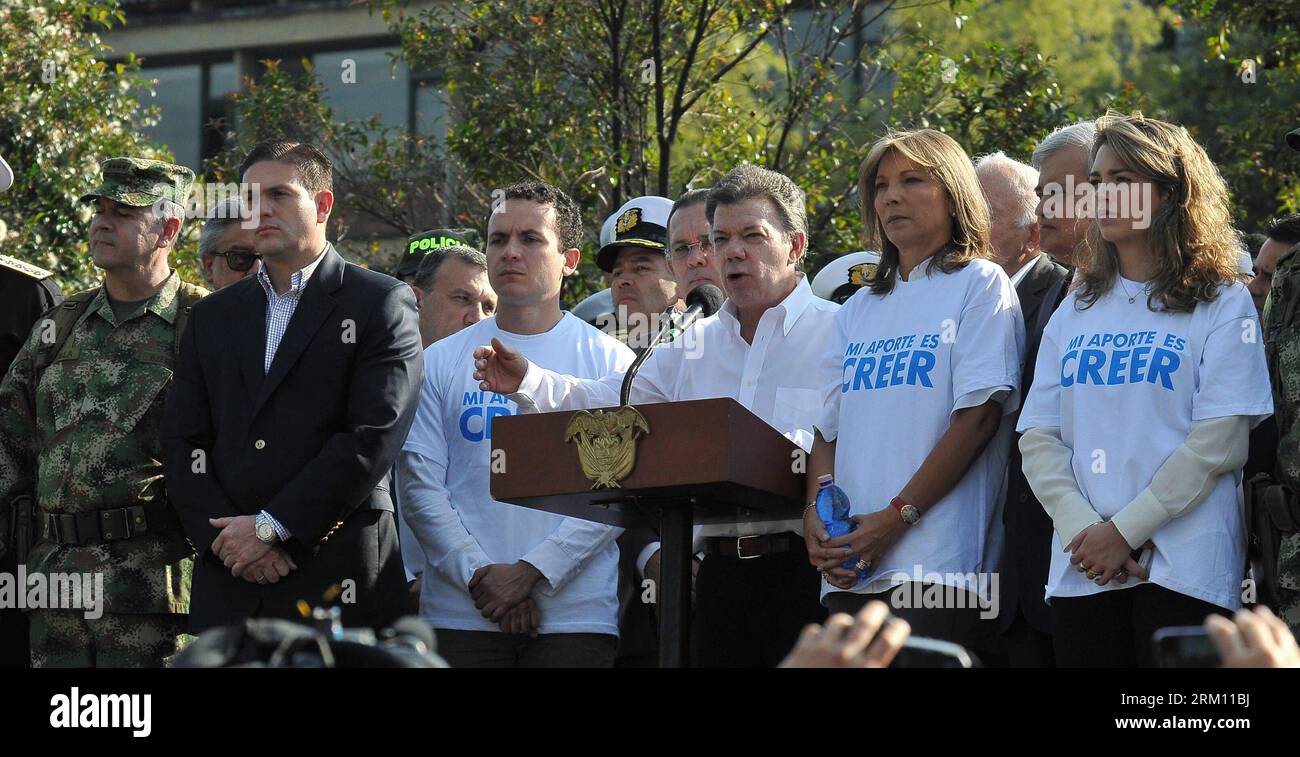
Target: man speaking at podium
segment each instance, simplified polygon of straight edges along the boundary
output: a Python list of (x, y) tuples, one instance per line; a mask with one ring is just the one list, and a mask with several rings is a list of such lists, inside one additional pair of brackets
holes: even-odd
[[(812, 443), (812, 426), (828, 387), (839, 380), (839, 358), (829, 347), (836, 305), (815, 297), (800, 267), (808, 240), (804, 193), (785, 175), (746, 164), (731, 171), (711, 191), (705, 206), (716, 255), (721, 255), (728, 299), (716, 315), (700, 319), (673, 343), (663, 345), (647, 359), (632, 384), (630, 403), (639, 404), (731, 397), (807, 451)], [(693, 551), (707, 553), (698, 571), (691, 646), (695, 665), (710, 667), (771, 667), (779, 663), (805, 625), (825, 618), (819, 602), (819, 575), (810, 570), (798, 519), (772, 522), (696, 526)], [(528, 353), (537, 363), (496, 341), (474, 353), (480, 388), (510, 395), (523, 412), (565, 410), (617, 405), (624, 371), (616, 370), (595, 381), (543, 368), (547, 358), (540, 353)], [(657, 581), (659, 556), (656, 543), (645, 550), (640, 561), (647, 576)]]

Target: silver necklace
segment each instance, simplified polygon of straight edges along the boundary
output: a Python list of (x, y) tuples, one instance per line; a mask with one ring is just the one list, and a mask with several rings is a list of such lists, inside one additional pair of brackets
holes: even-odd
[[(1130, 304), (1134, 303), (1138, 295), (1130, 295), (1125, 284), (1123, 277), (1121, 275), (1118, 280)], [(1145, 291), (1146, 288), (1144, 284), (1142, 291)], [(1139, 294), (1141, 294), (1140, 290)]]

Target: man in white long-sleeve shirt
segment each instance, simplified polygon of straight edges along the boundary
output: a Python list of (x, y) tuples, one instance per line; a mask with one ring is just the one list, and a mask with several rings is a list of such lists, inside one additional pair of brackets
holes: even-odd
[(438, 651), (453, 667), (563, 667), (612, 665), (617, 637), (617, 528), (497, 502), (489, 495), (492, 419), (516, 413), (515, 403), (500, 394), (481, 391), (472, 376), (474, 347), (491, 340), (536, 354), (576, 375), (594, 377), (625, 370), (633, 359), (630, 349), (558, 308), (561, 283), (577, 269), (582, 226), (577, 205), (560, 190), (537, 181), (510, 186), (489, 219), (486, 250), (490, 283), (498, 296), (498, 313), (430, 346), (425, 353), (425, 374), (417, 414), (398, 464), (404, 518), (420, 542), (426, 559), (420, 605), (421, 614), (437, 631)]
[[(729, 298), (717, 315), (700, 321), (672, 343), (660, 347), (645, 363), (633, 384), (631, 400), (634, 404), (731, 397), (806, 450), (812, 445), (812, 425), (827, 387), (839, 381), (839, 361), (829, 345), (836, 305), (815, 297), (798, 264), (808, 246), (804, 194), (787, 176), (746, 164), (730, 172), (711, 192), (706, 207), (715, 254), (723, 256), (724, 280)], [(803, 625), (825, 617), (818, 599), (819, 577), (808, 565), (799, 519), (777, 522), (697, 526), (695, 548), (707, 554), (698, 572), (692, 646), (698, 666), (774, 666), (792, 645)], [(571, 409), (617, 405), (622, 371), (595, 381), (573, 376), (541, 355), (524, 348), (528, 359), (496, 343), (475, 353), (484, 388), (510, 393), (523, 411)], [(652, 580), (657, 574), (657, 545), (650, 545), (640, 558), (643, 569)], [(669, 216), (670, 248), (679, 230)]]

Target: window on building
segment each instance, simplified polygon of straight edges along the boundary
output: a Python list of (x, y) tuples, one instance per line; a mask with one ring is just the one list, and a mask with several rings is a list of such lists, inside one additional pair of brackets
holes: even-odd
[(447, 92), (438, 79), (430, 76), (412, 80), (411, 85), (414, 91), (414, 116), (411, 127), (414, 134), (432, 139), (440, 148), (445, 148), (447, 134), (449, 127), (449, 111), (450, 105)]
[(201, 149), (200, 137), (203, 119), (202, 86), (202, 67), (198, 65), (179, 66), (150, 68), (142, 72), (146, 78), (156, 80), (153, 98), (145, 94), (140, 98), (143, 107), (156, 106), (159, 110), (159, 122), (146, 131), (151, 139), (168, 146), (177, 162), (198, 172), (201, 168)]
[(409, 125), (409, 72), (406, 65), (400, 61), (394, 69), (389, 53), (398, 53), (398, 48), (375, 48), (315, 54), (313, 58), (314, 69), (325, 87), (325, 102), (332, 107), (340, 120), (366, 118), (378, 114), (383, 125), (404, 128)]
[(207, 89), (204, 102), (204, 111), (201, 129), (202, 157), (205, 161), (212, 159), (224, 150), (227, 144), (227, 134), (232, 131), (235, 112), (234, 104), (228, 97), (238, 89), (235, 63), (231, 62), (210, 63), (207, 68)]

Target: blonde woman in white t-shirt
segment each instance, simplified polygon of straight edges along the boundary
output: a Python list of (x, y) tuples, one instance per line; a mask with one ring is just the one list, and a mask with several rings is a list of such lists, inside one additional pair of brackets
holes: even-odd
[(1018, 300), (1003, 269), (990, 260), (989, 213), (969, 157), (951, 137), (933, 130), (891, 133), (876, 143), (858, 171), (866, 246), (882, 251), (874, 282), (851, 297), (837, 314), (835, 348), (842, 358), (842, 381), (830, 391), (810, 459), (808, 502), (814, 500), (819, 475), (830, 473), (849, 496), (857, 530), (831, 540), (813, 508), (805, 510), (805, 535), (811, 563), (823, 573), (823, 603), (833, 612), (853, 612), (873, 598), (881, 598), (920, 635), (955, 641), (987, 656), (993, 643), (996, 608), (996, 567), (1001, 535), (1000, 498), (1009, 448), (1010, 425), (1002, 420), (1017, 407), (1024, 335)]
[(1200, 625), (1208, 615), (1240, 608), (1245, 568), (1245, 537), (1238, 497), (1239, 473), (1246, 459), (1249, 429), (1273, 411), (1258, 318), (1237, 270), (1238, 239), (1231, 227), (1226, 185), (1204, 151), (1181, 127), (1140, 116), (1109, 113), (1097, 121), (1090, 168), (1095, 216), (1081, 268), (1082, 283), (1059, 307), (1044, 332), (1032, 387), (1019, 422), (1024, 473), (1053, 522), (1055, 532), (1046, 594), (1055, 611), (1054, 649), (1061, 666), (1145, 666), (1153, 664), (1152, 633), (1163, 626)]

